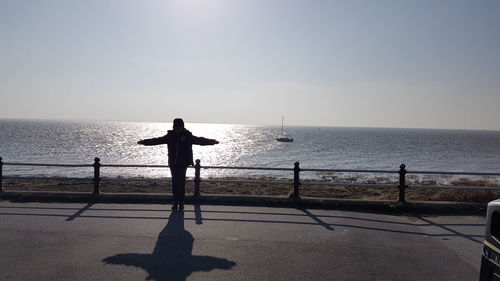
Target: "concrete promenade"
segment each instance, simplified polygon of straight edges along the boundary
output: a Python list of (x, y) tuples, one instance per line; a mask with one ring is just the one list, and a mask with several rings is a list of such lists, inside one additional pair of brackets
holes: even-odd
[(348, 211), (282, 208), (199, 205), (187, 205), (185, 211), (170, 212), (168, 205), (150, 204), (23, 203), (0, 202), (0, 280), (74, 281), (83, 280), (293, 280), (478, 280), (485, 218), (480, 216), (418, 216), (368, 213)]

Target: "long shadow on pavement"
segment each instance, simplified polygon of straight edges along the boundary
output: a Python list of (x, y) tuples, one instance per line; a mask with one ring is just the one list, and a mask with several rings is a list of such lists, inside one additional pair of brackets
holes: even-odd
[(102, 259), (107, 264), (133, 266), (146, 270), (149, 275), (147, 280), (166, 281), (164, 280), (183, 281), (193, 272), (202, 271), (207, 272), (216, 269), (228, 270), (235, 266), (235, 262), (226, 259), (209, 256), (192, 256), (194, 238), (189, 232), (184, 229), (184, 211), (173, 211), (168, 218), (168, 222), (164, 229), (160, 232), (155, 248), (152, 254), (129, 253), (120, 254)]
[[(253, 211), (203, 210), (203, 213), (253, 215), (264, 215), (287, 217), (308, 217), (313, 220), (309, 222), (299, 221), (293, 219), (287, 220), (276, 220), (240, 218), (202, 218), (200, 204), (195, 204), (194, 209), (196, 224), (201, 224), (205, 221), (218, 221), (235, 222), (258, 223), (286, 224), (307, 225), (319, 225), (330, 231), (334, 231), (335, 228), (340, 228), (362, 229), (370, 231), (378, 231), (389, 232), (412, 235), (420, 235), (432, 237), (462, 237), (477, 243), (481, 243), (481, 240), (484, 236), (481, 229), (481, 234), (467, 234), (451, 228), (453, 226), (460, 226), (479, 227), (484, 228), (484, 224), (448, 224), (438, 223), (418, 217), (425, 223), (411, 222), (405, 222), (377, 219), (373, 219), (342, 215), (316, 215), (304, 208), (298, 210), (303, 214), (297, 213), (271, 212)], [(96, 208), (95, 205), (88, 204), (82, 208), (27, 207), (0, 206), (0, 215), (19, 216), (43, 216), (66, 217), (68, 222), (79, 218), (112, 219), (135, 219), (164, 220), (166, 216), (135, 216), (113, 215), (84, 215), (88, 211), (124, 211), (141, 213), (144, 212), (165, 212), (165, 209), (152, 209), (112, 208)], [(46, 210), (78, 210), (73, 215), (51, 214), (32, 214), (7, 212), (2, 212), (2, 210), (14, 210), (19, 209)], [(421, 227), (430, 226), (440, 227), (443, 232), (433, 234), (420, 231), (401, 230), (388, 227), (388, 225), (415, 226)], [(324, 219), (338, 219), (349, 220), (351, 223), (327, 223)], [(368, 222), (381, 223), (377, 226), (365, 226), (356, 222)]]

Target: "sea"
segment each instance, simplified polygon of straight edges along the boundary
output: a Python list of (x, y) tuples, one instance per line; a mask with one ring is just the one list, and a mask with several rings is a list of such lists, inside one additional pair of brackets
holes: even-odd
[[(295, 142), (287, 143), (277, 142), (276, 138), (281, 136), (281, 126), (261, 126), (230, 124), (187, 123), (185, 127), (195, 135), (219, 140), (220, 144), (213, 146), (193, 146), (195, 160), (200, 158), (202, 166), (293, 168), (295, 162), (299, 162), (301, 168), (383, 170), (398, 171), (400, 164), (405, 164), (408, 171), (500, 172), (500, 131), (420, 129), (388, 128), (309, 127), (285, 126), (286, 135), (293, 138)], [(121, 122), (24, 120), (0, 119), (0, 155), (5, 163), (91, 164), (97, 156), (103, 164), (126, 164), (167, 165), (167, 145), (151, 146), (137, 145), (138, 140), (163, 136), (172, 127), (171, 122)], [(22, 176), (93, 177), (93, 168), (39, 167), (3, 165), (3, 176)], [(253, 177), (292, 178), (292, 171), (241, 170), (237, 169), (202, 169), (202, 178), (239, 177)], [(112, 178), (164, 178), (170, 176), (168, 168), (120, 168), (102, 167), (100, 176)], [(323, 179), (331, 177), (333, 173), (317, 172), (303, 172), (300, 177), (311, 179)], [(362, 181), (378, 178), (378, 174), (362, 173), (356, 176)], [(336, 173), (335, 178), (352, 177), (352, 173)], [(195, 169), (188, 169), (188, 176), (192, 177)], [(498, 177), (488, 177), (490, 181), (499, 181)], [(445, 181), (452, 178), (444, 176)]]

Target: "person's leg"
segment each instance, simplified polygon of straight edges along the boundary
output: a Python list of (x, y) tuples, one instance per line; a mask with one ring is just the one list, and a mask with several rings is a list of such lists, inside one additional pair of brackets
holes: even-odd
[(182, 167), (178, 167), (176, 168), (177, 172), (176, 178), (177, 182), (177, 196), (179, 205), (179, 209), (183, 210), (184, 206), (185, 192), (186, 172), (187, 168), (188, 167), (184, 166)]
[(178, 205), (179, 200), (178, 189), (178, 178), (176, 168), (172, 166), (170, 166), (171, 176), (171, 185), (173, 200), (173, 204), (172, 209), (176, 210)]

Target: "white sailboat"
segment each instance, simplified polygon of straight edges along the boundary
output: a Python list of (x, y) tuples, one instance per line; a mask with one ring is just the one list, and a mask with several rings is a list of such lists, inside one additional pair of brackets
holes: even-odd
[(276, 138), (277, 141), (280, 142), (292, 142), (294, 141), (293, 138), (289, 138), (284, 136), (283, 123), (284, 125), (284, 116), (282, 116), (282, 129), (281, 131), (282, 133), (280, 138)]

